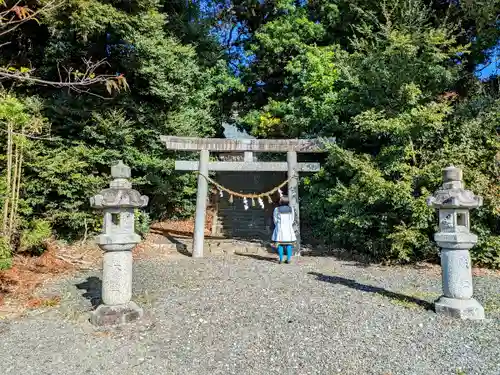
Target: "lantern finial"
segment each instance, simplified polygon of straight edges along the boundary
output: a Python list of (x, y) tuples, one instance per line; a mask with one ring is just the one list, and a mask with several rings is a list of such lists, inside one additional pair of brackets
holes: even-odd
[(130, 167), (129, 167), (120, 160), (117, 163), (111, 167), (111, 176), (115, 179), (129, 179), (131, 176), (131, 171)]

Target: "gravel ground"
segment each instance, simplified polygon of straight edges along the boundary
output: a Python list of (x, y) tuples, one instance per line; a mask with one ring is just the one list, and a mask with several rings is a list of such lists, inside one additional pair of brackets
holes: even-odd
[(148, 312), (141, 323), (114, 330), (96, 330), (87, 321), (92, 299), (99, 287), (99, 272), (90, 272), (58, 282), (45, 288), (43, 295), (57, 294), (63, 297), (60, 306), (34, 311), (20, 319), (0, 322), (0, 342), (1, 374), (72, 374), (163, 374), (252, 374), (435, 375), (500, 375), (500, 277), (475, 277), (476, 298), (487, 307), (487, 320), (478, 322), (453, 320), (437, 316), (426, 308), (440, 294), (439, 274), (424, 269), (379, 267), (363, 267), (355, 263), (320, 257), (304, 257), (294, 264), (282, 266), (257, 256), (235, 256), (196, 260), (184, 257), (139, 260), (135, 264), (134, 299)]

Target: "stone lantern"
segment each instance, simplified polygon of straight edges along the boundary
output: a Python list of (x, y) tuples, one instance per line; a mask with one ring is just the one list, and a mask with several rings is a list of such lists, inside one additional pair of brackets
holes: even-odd
[(443, 295), (435, 303), (435, 309), (436, 313), (464, 319), (484, 319), (484, 309), (473, 297), (473, 290), (471, 261), (469, 251), (477, 242), (477, 235), (470, 232), (469, 210), (482, 205), (482, 197), (474, 195), (471, 191), (465, 189), (462, 180), (462, 169), (451, 166), (443, 169), (443, 185), (427, 201), (428, 205), (438, 210), (439, 224), (439, 232), (435, 234), (434, 238), (441, 250), (441, 258)]
[(132, 293), (132, 250), (141, 239), (135, 232), (134, 209), (147, 206), (148, 196), (141, 196), (139, 192), (133, 189), (131, 184), (128, 180), (131, 176), (131, 169), (120, 161), (115, 165), (111, 167), (112, 180), (109, 187), (90, 199), (91, 207), (103, 210), (104, 216), (102, 233), (96, 237), (96, 242), (104, 252), (102, 286), (102, 304), (92, 313), (91, 322), (96, 325), (115, 325), (129, 322), (140, 318), (143, 312), (141, 308), (131, 301)]

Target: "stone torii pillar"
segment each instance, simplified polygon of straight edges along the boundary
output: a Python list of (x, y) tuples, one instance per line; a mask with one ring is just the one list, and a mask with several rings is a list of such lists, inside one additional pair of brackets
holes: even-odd
[[(297, 163), (297, 153), (319, 153), (326, 152), (324, 143), (335, 143), (334, 138), (324, 140), (314, 139), (229, 139), (162, 136), (161, 139), (167, 149), (181, 151), (200, 151), (200, 157), (199, 162), (193, 161), (178, 160), (175, 164), (175, 170), (194, 171), (199, 171), (198, 181), (197, 200), (192, 255), (194, 257), (203, 257), (203, 247), (208, 186), (208, 181), (202, 176), (208, 176), (209, 171), (221, 171), (262, 172), (266, 171), (287, 172), (289, 180), (288, 186), (290, 202), (290, 206), (294, 208), (296, 217), (294, 228), (296, 233), (297, 241), (295, 252), (298, 256), (300, 249), (300, 220), (298, 182), (299, 172), (314, 172), (319, 171), (320, 167), (319, 163)], [(210, 152), (244, 152), (244, 162), (209, 162)], [(253, 152), (287, 152), (287, 162), (255, 162), (253, 156)]]
[(207, 203), (208, 187), (208, 182), (205, 176), (208, 176), (209, 150), (201, 150), (200, 153), (199, 168), (197, 191), (196, 209), (193, 242), (192, 257), (196, 258), (203, 257), (204, 234), (205, 226), (205, 220)]
[(287, 176), (289, 180), (288, 185), (288, 189), (289, 205), (293, 208), (295, 215), (293, 227), (297, 238), (296, 245), (294, 248), (294, 254), (300, 256), (301, 241), (300, 234), (300, 207), (299, 202), (298, 181), (299, 183), (298, 174), (299, 170), (297, 160), (297, 152), (293, 151), (288, 151), (287, 154)]

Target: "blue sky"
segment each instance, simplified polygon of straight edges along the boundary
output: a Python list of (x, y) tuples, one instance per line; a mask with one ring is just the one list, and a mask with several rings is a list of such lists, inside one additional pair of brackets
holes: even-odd
[(479, 66), (478, 66), (476, 74), (481, 79), (487, 79), (493, 75), (500, 75), (500, 44), (489, 52), (489, 63)]

